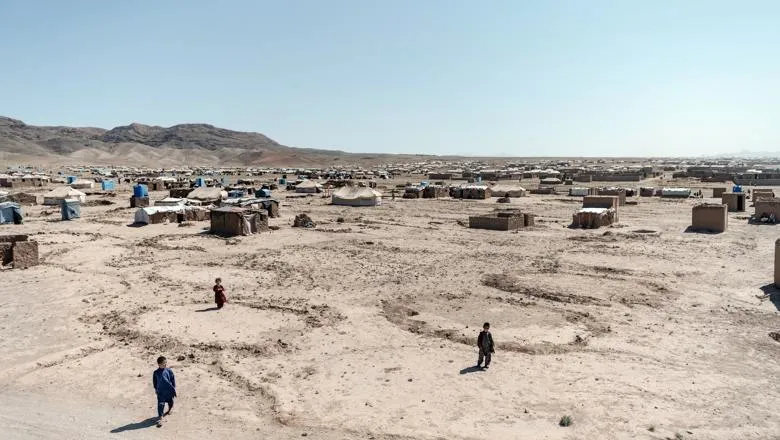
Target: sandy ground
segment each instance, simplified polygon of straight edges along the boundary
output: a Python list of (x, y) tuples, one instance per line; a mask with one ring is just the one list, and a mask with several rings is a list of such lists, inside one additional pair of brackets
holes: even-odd
[[(767, 439), (780, 437), (778, 344), (767, 333), (780, 330), (780, 295), (769, 295), (777, 227), (748, 225), (746, 213), (729, 213), (729, 231), (718, 235), (685, 233), (696, 200), (639, 199), (639, 205), (622, 207), (619, 226), (588, 231), (567, 229), (580, 198), (536, 196), (512, 200), (512, 206), (538, 215), (536, 227), (512, 233), (463, 228), (469, 215), (494, 211), (495, 201), (387, 200), (381, 208), (338, 208), (322, 197), (289, 198), (280, 190), (282, 217), (270, 221), (281, 229), (259, 235), (227, 240), (203, 234), (207, 221), (183, 228), (174, 224), (127, 227), (134, 215), (123, 192), (113, 206), (83, 207), (81, 220), (61, 222), (34, 206), (25, 225), (0, 227), (0, 233), (29, 233), (40, 243), (41, 266), (0, 272), (0, 437), (17, 439), (200, 438), (431, 439), (668, 439)], [(154, 428), (155, 398), (150, 384), (155, 357), (166, 354), (177, 376), (180, 397), (164, 428)], [(490, 321), (498, 347), (490, 371), (475, 371), (475, 338), (483, 321)], [(222, 276), (230, 303), (222, 310), (213, 310), (213, 278)], [(311, 230), (290, 228), (293, 216), (307, 211), (319, 225)], [(571, 427), (557, 426), (564, 414), (573, 418)]]

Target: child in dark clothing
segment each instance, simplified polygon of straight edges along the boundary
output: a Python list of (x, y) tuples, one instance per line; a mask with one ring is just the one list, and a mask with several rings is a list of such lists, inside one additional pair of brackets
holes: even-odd
[(483, 360), (485, 361), (484, 369), (488, 369), (491, 361), (492, 353), (494, 353), (494, 344), (492, 336), (490, 332), (490, 323), (484, 323), (483, 328), (478, 337), (477, 344), (479, 349), (479, 353), (477, 367), (481, 367)]
[[(153, 374), (153, 384), (157, 397), (158, 420), (157, 425), (159, 428), (162, 424), (164, 415), (170, 415), (174, 404), (174, 399), (176, 396), (176, 390), (175, 377), (173, 371), (167, 367), (167, 361), (164, 356), (160, 356), (157, 360), (158, 367)], [(168, 405), (168, 412), (164, 413), (166, 402)]]
[(213, 288), (215, 295), (215, 303), (217, 304), (217, 308), (220, 310), (227, 301), (224, 291), (225, 290), (221, 283), (221, 278), (217, 278), (215, 281), (215, 285)]

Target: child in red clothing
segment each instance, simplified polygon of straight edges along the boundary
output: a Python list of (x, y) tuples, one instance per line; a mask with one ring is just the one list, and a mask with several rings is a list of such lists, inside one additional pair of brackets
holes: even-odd
[(215, 285), (213, 288), (215, 295), (215, 300), (218, 309), (221, 309), (227, 301), (224, 291), (225, 290), (221, 283), (221, 278), (217, 278), (215, 281)]

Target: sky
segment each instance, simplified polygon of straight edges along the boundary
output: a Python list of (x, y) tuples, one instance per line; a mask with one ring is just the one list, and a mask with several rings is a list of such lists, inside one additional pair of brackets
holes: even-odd
[(219, 0), (130, 0), (0, 0), (0, 114), (31, 124), (112, 127), (135, 122), (165, 126), (183, 123), (205, 123), (236, 130), (261, 132), (285, 145), (362, 152), (527, 156), (686, 156), (745, 151), (780, 151), (780, 5), (779, 1), (661, 0), (514, 0), (481, 2), (458, 0)]

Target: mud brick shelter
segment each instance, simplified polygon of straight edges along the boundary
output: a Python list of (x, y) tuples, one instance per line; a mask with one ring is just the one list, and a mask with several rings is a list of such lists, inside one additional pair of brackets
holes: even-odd
[(722, 203), (728, 206), (728, 212), (744, 212), (746, 209), (746, 193), (738, 193), (728, 192), (722, 194)]
[(504, 231), (520, 229), (526, 227), (535, 225), (535, 216), (532, 214), (522, 213), (518, 211), (504, 211), (491, 214), (478, 216), (473, 216), (469, 217), (469, 228), (476, 229), (482, 229)]
[(725, 188), (713, 188), (713, 198), (722, 198), (722, 195), (728, 190)]
[(763, 198), (754, 202), (755, 214), (755, 218), (768, 217), (774, 215), (774, 219), (780, 219), (780, 198)]
[(39, 261), (38, 252), (38, 242), (29, 239), (28, 235), (0, 235), (0, 257), (2, 257), (2, 265), (13, 264), (13, 268), (18, 269), (22, 269), (38, 265)]
[(608, 226), (617, 222), (617, 210), (613, 208), (595, 207), (586, 207), (574, 213), (571, 226), (573, 228), (596, 229), (604, 226)]
[(728, 223), (728, 207), (724, 204), (705, 204), (696, 205), (692, 209), (692, 218), (691, 231), (697, 231), (719, 233), (726, 231)]

